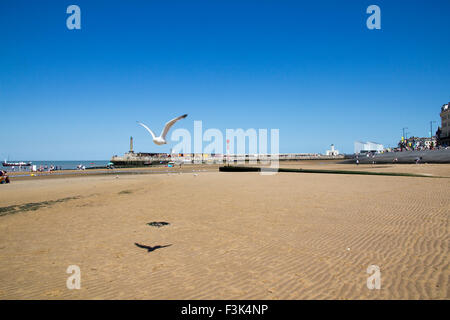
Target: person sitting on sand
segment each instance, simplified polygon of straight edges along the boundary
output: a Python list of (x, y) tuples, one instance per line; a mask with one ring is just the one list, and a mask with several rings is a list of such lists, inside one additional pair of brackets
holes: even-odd
[(10, 181), (6, 171), (2, 170), (0, 170), (0, 184), (6, 183), (10, 183)]

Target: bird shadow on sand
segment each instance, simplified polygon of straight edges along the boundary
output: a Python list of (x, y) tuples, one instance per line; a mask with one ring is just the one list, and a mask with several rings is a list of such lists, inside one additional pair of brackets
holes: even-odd
[(149, 253), (150, 252), (154, 252), (152, 251), (163, 248), (170, 247), (172, 244), (160, 246), (161, 245), (152, 246), (154, 247), (150, 246), (144, 245), (137, 243), (135, 243), (136, 246), (140, 248), (147, 249)]
[(160, 228), (160, 227), (165, 226), (171, 224), (167, 222), (149, 222), (151, 223), (147, 223), (147, 225)]

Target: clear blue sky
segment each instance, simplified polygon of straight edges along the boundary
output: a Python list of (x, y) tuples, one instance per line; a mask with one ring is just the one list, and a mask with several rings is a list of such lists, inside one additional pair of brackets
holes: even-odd
[[(128, 151), (129, 136), (135, 137), (135, 151), (168, 151), (171, 145), (160, 147), (153, 144), (147, 132), (136, 124), (136, 120), (142, 121), (159, 133), (167, 119), (189, 112), (189, 117), (175, 125), (193, 131), (193, 120), (203, 120), (203, 128), (280, 128), (280, 152), (324, 152), (332, 142), (342, 152), (353, 152), (354, 140), (370, 140), (393, 146), (400, 139), (402, 127), (408, 127), (409, 135), (429, 135), (429, 120), (439, 121), (440, 106), (450, 101), (450, 29), (448, 19), (450, 0), (417, 1), (380, 0), (360, 1), (255, 1), (234, 0), (218, 1), (143, 1), (32, 1), (0, 1), (0, 104), (2, 119), (0, 130), (0, 157), (26, 160), (109, 159), (111, 155)], [(75, 3), (81, 7), (81, 30), (67, 30), (66, 25), (66, 7)], [(375, 3), (381, 8), (381, 30), (368, 30), (366, 8)]]

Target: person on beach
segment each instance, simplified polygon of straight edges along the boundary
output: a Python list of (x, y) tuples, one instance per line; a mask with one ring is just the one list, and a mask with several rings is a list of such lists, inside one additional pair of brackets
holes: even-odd
[(0, 170), (0, 184), (7, 183), (7, 184), (11, 182), (10, 181), (6, 171), (2, 170)]

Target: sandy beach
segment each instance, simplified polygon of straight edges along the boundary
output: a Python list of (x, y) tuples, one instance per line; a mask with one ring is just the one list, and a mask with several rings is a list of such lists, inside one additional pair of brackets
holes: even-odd
[[(450, 165), (341, 165), (328, 162), (301, 162), (280, 164), (284, 167), (293, 167), (416, 173), (448, 177), (440, 178), (282, 173), (266, 176), (255, 173), (237, 173), (217, 172), (216, 168), (165, 172), (158, 174), (105, 174), (51, 178), (12, 178), (12, 184), (0, 186), (0, 299), (449, 299), (450, 257), (449, 253)], [(69, 265), (78, 265), (81, 271), (81, 290), (69, 290), (66, 286)], [(369, 275), (366, 271), (369, 265), (378, 265), (381, 271), (381, 290), (369, 290), (366, 284)], [(160, 227), (147, 224), (152, 222), (168, 222)], [(152, 252), (135, 244), (154, 247)]]

